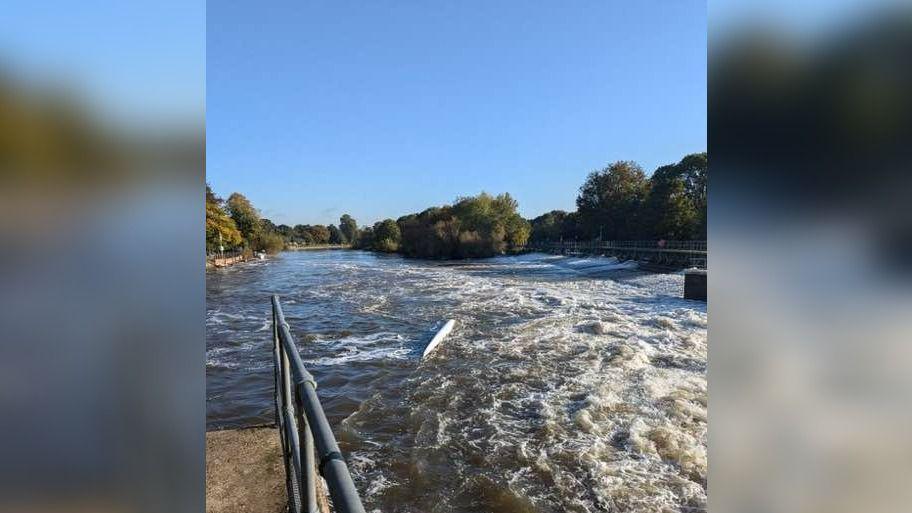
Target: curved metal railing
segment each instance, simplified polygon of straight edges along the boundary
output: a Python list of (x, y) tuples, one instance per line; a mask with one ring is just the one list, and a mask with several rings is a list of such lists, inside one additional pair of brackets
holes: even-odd
[(278, 295), (272, 295), (272, 302), (276, 419), (281, 438), (290, 513), (319, 513), (316, 492), (316, 469), (324, 477), (335, 512), (342, 513), (361, 513), (365, 512), (344, 459), (339, 449), (316, 393), (317, 385), (312, 375), (305, 369), (284, 316)]

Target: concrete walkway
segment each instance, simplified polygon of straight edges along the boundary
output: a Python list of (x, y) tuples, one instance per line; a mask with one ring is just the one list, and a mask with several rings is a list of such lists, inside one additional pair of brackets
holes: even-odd
[(284, 480), (285, 471), (282, 461), (279, 434), (275, 428), (252, 428), (244, 429), (206, 432), (206, 512), (211, 513), (279, 513), (285, 511), (286, 495)]

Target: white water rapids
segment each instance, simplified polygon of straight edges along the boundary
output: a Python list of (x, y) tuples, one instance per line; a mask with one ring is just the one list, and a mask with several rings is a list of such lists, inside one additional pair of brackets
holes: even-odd
[[(647, 274), (612, 259), (527, 255), (447, 264), (352, 252), (284, 254), (273, 261), (207, 278), (208, 304), (210, 424), (240, 424), (269, 418), (271, 405), (269, 354), (260, 356), (263, 332), (254, 335), (268, 317), (267, 293), (279, 292), (305, 359), (320, 384), (319, 390), (368, 510), (413, 512), (702, 511), (706, 508), (707, 461), (706, 304), (681, 299), (681, 274)], [(428, 329), (445, 317), (456, 319), (456, 328), (428, 359), (420, 360)], [(259, 393), (237, 392), (237, 382), (248, 384)]]

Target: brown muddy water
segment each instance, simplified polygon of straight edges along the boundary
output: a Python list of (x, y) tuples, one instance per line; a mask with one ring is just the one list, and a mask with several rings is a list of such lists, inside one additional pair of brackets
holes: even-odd
[[(295, 252), (207, 273), (207, 421), (210, 428), (258, 424), (273, 421), (270, 294), (279, 294), (305, 364), (318, 380), (318, 392), (369, 512), (486, 512), (705, 511), (707, 466), (706, 304), (682, 299), (682, 274), (648, 274), (609, 258), (575, 258), (536, 254), (463, 262), (426, 262), (356, 251)], [(456, 329), (428, 359), (419, 358), (433, 326), (446, 318), (456, 318)]]

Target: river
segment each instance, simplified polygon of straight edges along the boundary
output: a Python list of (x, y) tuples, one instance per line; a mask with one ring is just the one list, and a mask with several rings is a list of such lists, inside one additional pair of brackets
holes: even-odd
[[(368, 511), (411, 512), (705, 511), (707, 468), (706, 303), (682, 299), (683, 275), (645, 273), (609, 258), (577, 258), (535, 254), (456, 262), (428, 262), (357, 251), (301, 251), (207, 273), (207, 421), (209, 428), (258, 424), (273, 421), (273, 381), (269, 295), (278, 294), (305, 364), (319, 382), (318, 392)], [(457, 320), (453, 333), (424, 361), (419, 357), (435, 325), (448, 317)]]

